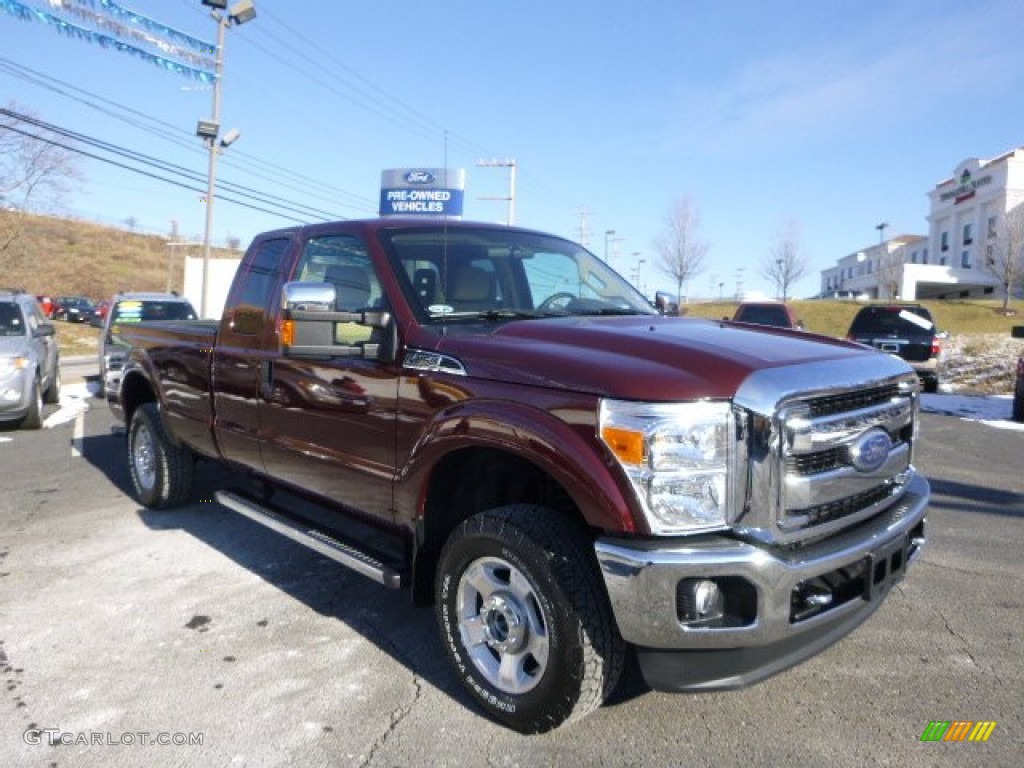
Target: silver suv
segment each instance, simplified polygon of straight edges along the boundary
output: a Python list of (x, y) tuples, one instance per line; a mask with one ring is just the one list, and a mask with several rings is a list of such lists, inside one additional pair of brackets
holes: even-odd
[(34, 296), (19, 292), (0, 292), (0, 422), (20, 422), (20, 426), (30, 429), (41, 428), (43, 420), (43, 404), (56, 404), (60, 399), (59, 351), (53, 324), (44, 316)]
[(114, 325), (157, 320), (192, 320), (198, 317), (190, 301), (175, 293), (133, 292), (116, 294), (111, 301), (100, 340), (99, 351), (100, 396), (115, 397), (119, 391), (124, 362), (129, 350), (113, 331)]

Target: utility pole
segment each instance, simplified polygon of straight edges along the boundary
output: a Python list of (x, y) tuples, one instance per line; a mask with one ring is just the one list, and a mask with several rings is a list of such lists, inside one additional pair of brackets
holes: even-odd
[(517, 172), (517, 161), (513, 159), (497, 160), (498, 159), (486, 160), (477, 160), (476, 166), (481, 167), (503, 167), (509, 169), (509, 191), (507, 196), (486, 196), (477, 198), (481, 200), (488, 200), (507, 201), (508, 204), (506, 225), (510, 226), (515, 223), (516, 174)]
[(589, 226), (588, 217), (593, 213), (589, 210), (585, 209), (578, 212), (580, 216), (579, 243), (585, 248), (589, 248)]

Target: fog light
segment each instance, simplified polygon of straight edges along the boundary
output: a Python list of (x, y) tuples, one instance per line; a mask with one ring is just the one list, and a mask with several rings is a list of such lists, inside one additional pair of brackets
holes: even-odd
[(677, 594), (679, 619), (684, 622), (706, 622), (721, 619), (724, 613), (724, 598), (721, 590), (715, 581), (706, 579), (690, 579), (680, 582)]

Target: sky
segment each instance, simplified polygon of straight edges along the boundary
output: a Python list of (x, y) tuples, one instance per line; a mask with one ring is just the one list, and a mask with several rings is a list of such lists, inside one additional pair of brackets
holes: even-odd
[[(807, 272), (789, 293), (801, 298), (818, 292), (821, 272), (840, 258), (877, 243), (882, 221), (885, 235), (927, 234), (928, 192), (966, 158), (991, 159), (1024, 144), (1024, 52), (1019, 33), (1023, 16), (1019, 0), (646, 0), (642, 2), (521, 0), (517, 2), (380, 0), (254, 0), (256, 19), (225, 30), (221, 133), (236, 127), (242, 135), (218, 157), (218, 192), (237, 184), (277, 199), (244, 205), (217, 198), (211, 235), (215, 245), (304, 221), (373, 217), (377, 212), (382, 170), (394, 168), (462, 168), (466, 170), (464, 219), (506, 222), (509, 196), (509, 171), (480, 161), (516, 161), (515, 223), (581, 241), (650, 294), (675, 287), (661, 269), (655, 244), (675, 203), (688, 198), (701, 217), (696, 236), (709, 245), (704, 268), (685, 288), (693, 298), (777, 291), (763, 272), (785, 223), (796, 222)], [(95, 37), (60, 34), (53, 24), (12, 14), (15, 5), (43, 10), (94, 30), (88, 15), (106, 13), (102, 0), (52, 0), (0, 0), (0, 104), (60, 127), (189, 170), (197, 178), (181, 188), (89, 157), (79, 162), (84, 178), (64, 203), (63, 214), (164, 235), (176, 221), (182, 240), (203, 238), (208, 155), (194, 128), (213, 113), (211, 85), (138, 56), (99, 45)], [(218, 26), (200, 0), (118, 0), (115, 4), (190, 37), (214, 42)], [(89, 149), (95, 154), (130, 165), (124, 156)]]

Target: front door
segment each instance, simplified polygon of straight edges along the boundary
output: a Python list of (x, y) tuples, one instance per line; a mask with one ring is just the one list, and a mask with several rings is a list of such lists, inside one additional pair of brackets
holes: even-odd
[[(380, 363), (374, 353), (374, 329), (353, 323), (338, 323), (334, 339), (340, 354), (326, 358), (310, 359), (276, 356), (261, 396), (261, 444), (267, 473), (297, 488), (383, 520), (391, 521), (393, 476), (395, 468), (395, 440), (398, 370), (393, 363)], [(301, 282), (334, 282), (337, 298), (335, 310), (381, 309), (387, 304), (364, 241), (351, 233), (311, 237), (304, 245), (292, 279)]]

